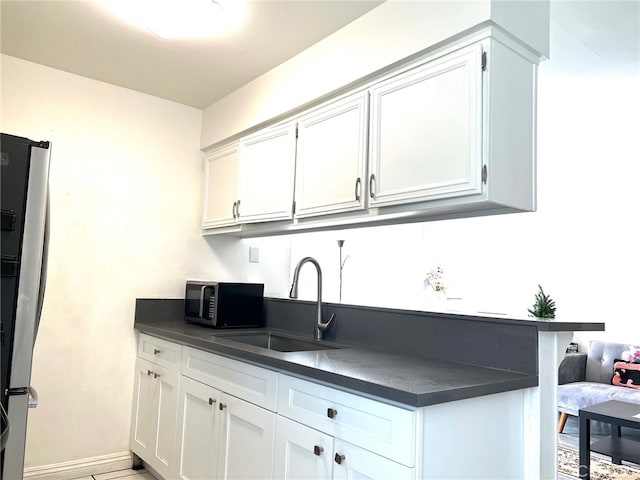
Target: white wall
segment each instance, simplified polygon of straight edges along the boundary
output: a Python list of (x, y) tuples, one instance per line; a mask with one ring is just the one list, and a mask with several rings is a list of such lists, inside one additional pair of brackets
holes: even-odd
[(26, 467), (41, 466), (127, 451), (135, 355), (133, 319), (135, 297), (182, 297), (185, 277), (209, 277), (217, 261), (208, 242), (199, 235), (202, 164), (198, 145), (202, 111), (3, 55), (0, 121), (3, 132), (52, 142), (50, 180), (51, 202), (51, 237), (48, 282), (41, 325), (35, 348), (32, 383), (39, 392), (40, 406), (29, 413)]

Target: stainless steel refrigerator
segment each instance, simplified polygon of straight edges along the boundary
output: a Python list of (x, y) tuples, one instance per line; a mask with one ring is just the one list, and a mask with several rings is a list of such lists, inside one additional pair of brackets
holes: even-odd
[(1, 153), (0, 176), (1, 216), (1, 314), (0, 318), (1, 354), (1, 413), (2, 418), (0, 480), (14, 480), (23, 478), (25, 444), (28, 408), (37, 406), (37, 395), (30, 385), (33, 349), (40, 319), (45, 287), (48, 238), (48, 184), (50, 153), (50, 142), (40, 142), (2, 133), (0, 141)]

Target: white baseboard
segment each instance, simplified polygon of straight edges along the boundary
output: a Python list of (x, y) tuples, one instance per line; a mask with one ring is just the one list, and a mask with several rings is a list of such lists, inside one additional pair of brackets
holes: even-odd
[(132, 459), (131, 452), (125, 452), (83, 459), (55, 464), (25, 468), (24, 475), (24, 479), (59, 480), (69, 480), (81, 477), (131, 468), (132, 464)]

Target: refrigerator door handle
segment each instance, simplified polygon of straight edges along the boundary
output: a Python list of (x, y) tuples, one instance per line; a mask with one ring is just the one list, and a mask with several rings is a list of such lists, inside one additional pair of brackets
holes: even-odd
[(35, 388), (31, 386), (29, 386), (28, 388), (27, 386), (28, 394), (28, 408), (37, 408), (38, 404), (38, 394)]
[(36, 389), (31, 386), (26, 387), (19, 387), (7, 389), (6, 394), (9, 396), (24, 395), (28, 395), (28, 408), (36, 408), (38, 405), (38, 395)]

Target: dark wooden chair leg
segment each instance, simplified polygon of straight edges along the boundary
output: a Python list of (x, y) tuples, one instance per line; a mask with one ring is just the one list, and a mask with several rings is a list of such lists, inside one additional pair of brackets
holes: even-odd
[(566, 413), (561, 413), (560, 416), (558, 427), (558, 433), (562, 433), (568, 418), (568, 414)]

